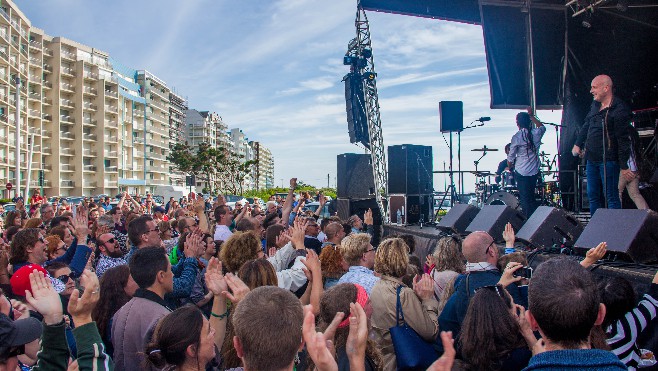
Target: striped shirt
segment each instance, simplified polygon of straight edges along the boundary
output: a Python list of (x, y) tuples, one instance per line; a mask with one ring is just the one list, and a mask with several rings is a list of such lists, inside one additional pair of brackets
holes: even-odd
[(645, 294), (642, 299), (634, 309), (612, 324), (606, 330), (607, 338), (607, 342), (610, 347), (612, 352), (627, 366), (629, 370), (636, 370), (640, 360), (640, 350), (636, 343), (638, 337), (643, 330), (646, 329), (651, 320), (656, 318), (658, 306), (658, 300), (654, 299), (658, 296), (658, 284), (652, 284), (649, 293)]

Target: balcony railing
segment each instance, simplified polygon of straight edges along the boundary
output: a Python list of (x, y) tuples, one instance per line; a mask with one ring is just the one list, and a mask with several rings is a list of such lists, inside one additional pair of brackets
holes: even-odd
[(63, 106), (71, 107), (75, 107), (75, 103), (73, 101), (66, 99), (60, 99), (60, 104)]
[(89, 102), (83, 104), (84, 109), (95, 111), (97, 110), (97, 106), (91, 103), (87, 103)]
[(83, 155), (89, 157), (96, 157), (98, 152), (86, 149), (84, 150), (83, 151)]
[(76, 74), (74, 69), (67, 67), (62, 67), (62, 73), (67, 74), (73, 76), (77, 75)]
[(95, 188), (97, 183), (96, 182), (88, 181), (84, 181), (83, 183), (83, 187), (90, 188)]
[(66, 83), (61, 83), (60, 85), (63, 90), (72, 91), (74, 91), (74, 86), (70, 84)]
[(67, 188), (71, 188), (75, 187), (75, 182), (71, 180), (61, 180), (60, 182), (60, 186), (63, 187)]
[(111, 97), (116, 98), (118, 97), (118, 93), (115, 91), (109, 90), (105, 90), (105, 92), (106, 96), (107, 96)]
[(62, 122), (75, 124), (75, 119), (70, 116), (64, 115), (60, 115), (60, 121)]
[(108, 111), (114, 113), (118, 113), (118, 108), (116, 106), (106, 105), (105, 106), (106, 111)]
[(83, 117), (83, 124), (88, 125), (97, 125), (97, 120), (94, 120), (90, 118), (85, 117), (84, 119)]
[(66, 171), (71, 172), (75, 171), (75, 166), (71, 164), (67, 164), (64, 163), (60, 164), (60, 170), (62, 171)]
[(62, 57), (69, 59), (71, 59), (75, 60), (76, 58), (76, 54), (73, 53), (68, 51), (62, 50), (61, 53)]
[(107, 179), (104, 183), (104, 186), (110, 188), (114, 188), (118, 187), (118, 182), (116, 181), (107, 181)]
[(60, 135), (63, 138), (73, 140), (75, 139), (75, 135), (73, 133), (67, 132), (61, 132)]
[(99, 77), (99, 75), (90, 71), (84, 71), (83, 74), (84, 78), (89, 79), (97, 80)]
[(60, 150), (60, 154), (70, 156), (75, 156), (75, 150), (71, 148), (63, 148), (61, 149)]
[(42, 43), (38, 41), (34, 40), (30, 40), (29, 45), (32, 47), (41, 49), (40, 48), (42, 47)]
[(109, 167), (105, 167), (105, 171), (108, 172), (118, 172), (118, 167), (116, 166), (107, 166)]
[(108, 157), (117, 157), (118, 154), (117, 151), (111, 151), (105, 150), (104, 153), (105, 156)]
[(84, 165), (83, 169), (85, 170), (83, 171), (94, 171), (95, 173), (96, 169), (96, 166), (94, 165)]
[(103, 138), (105, 138), (105, 141), (112, 142), (116, 142), (118, 141), (118, 137), (116, 136), (107, 136), (107, 135)]
[(97, 89), (96, 89), (92, 87), (85, 86), (83, 91), (88, 94), (97, 95)]

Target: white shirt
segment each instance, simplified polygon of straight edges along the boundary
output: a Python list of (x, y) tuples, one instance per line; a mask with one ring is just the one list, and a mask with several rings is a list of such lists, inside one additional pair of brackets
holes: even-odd
[(216, 227), (214, 235), (214, 240), (217, 241), (225, 241), (232, 236), (233, 233), (230, 230), (226, 225), (217, 224)]
[(537, 174), (539, 171), (539, 159), (538, 154), (541, 143), (541, 140), (547, 129), (543, 126), (531, 129), (531, 139), (534, 143), (535, 151), (529, 151), (527, 142), (523, 139), (524, 133), (527, 135), (527, 129), (521, 129), (512, 137), (510, 149), (508, 156), (508, 161), (514, 164), (514, 168), (517, 173), (523, 176), (531, 176)]

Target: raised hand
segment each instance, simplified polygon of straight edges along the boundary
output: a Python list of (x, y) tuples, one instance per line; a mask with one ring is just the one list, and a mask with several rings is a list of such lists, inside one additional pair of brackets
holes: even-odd
[(444, 351), (443, 355), (428, 368), (427, 371), (450, 371), (453, 365), (456, 353), (454, 346), (454, 342), (451, 331), (445, 332), (444, 330), (440, 335)]
[[(277, 248), (275, 247), (270, 247), (268, 250), (268, 257), (272, 257), (276, 254), (277, 250)], [(278, 236), (277, 238), (277, 243), (278, 241)]]
[(295, 188), (296, 190), (297, 184), (297, 178), (291, 178), (290, 181), (290, 188), (294, 190)]
[(513, 273), (524, 266), (520, 263), (516, 262), (509, 262), (505, 268), (500, 279), (498, 283), (504, 287), (506, 287), (513, 283), (518, 282), (525, 278), (520, 276), (515, 278)]
[(278, 248), (282, 248), (289, 242), (291, 242), (292, 231), (289, 227), (289, 229), (282, 231), (276, 238), (275, 243)]
[(197, 233), (191, 233), (187, 235), (184, 245), (184, 254), (186, 258), (195, 258), (201, 255), (203, 251), (203, 247), (202, 242), (203, 236)]
[(319, 258), (317, 254), (314, 250), (310, 249), (306, 249), (307, 253), (306, 258), (301, 258), (300, 260), (305, 266), (312, 274), (321, 275), (321, 266)]
[(587, 268), (595, 263), (599, 260), (603, 258), (607, 251), (607, 242), (600, 242), (596, 247), (591, 249), (586, 252), (586, 257), (580, 263), (583, 267)]
[(206, 286), (210, 292), (212, 292), (214, 296), (220, 295), (224, 292), (228, 292), (228, 285), (222, 272), (222, 263), (216, 257), (212, 257), (209, 261), (209, 263), (206, 269), (205, 280)]
[(306, 222), (303, 223), (304, 227), (300, 226), (303, 224), (299, 223), (295, 223), (293, 227), (289, 228), (292, 229), (292, 236), (291, 240), (293, 244), (293, 247), (298, 250), (301, 249), (305, 249), (304, 245), (305, 231)]
[(365, 360), (365, 355), (368, 337), (368, 320), (365, 312), (359, 303), (350, 303), (350, 309), (351, 315), (349, 319), (349, 331), (346, 343), (346, 353), (351, 364), (358, 365), (363, 365)]
[(363, 223), (367, 225), (373, 225), (373, 214), (371, 209), (368, 209), (364, 214), (364, 219)]
[(308, 353), (319, 371), (337, 371), (338, 367), (331, 351), (328, 347), (328, 342), (324, 334), (316, 331), (315, 324), (315, 318), (311, 304), (304, 307), (304, 319), (302, 331), (304, 341), (305, 341)]
[(423, 274), (422, 277), (415, 275), (413, 282), (413, 290), (421, 300), (426, 300), (432, 298), (434, 294), (433, 280), (431, 278), (428, 274)]
[(506, 247), (513, 247), (515, 242), (515, 233), (511, 223), (507, 223), (503, 232), (503, 239), (504, 239), (506, 243)]
[(48, 325), (54, 325), (60, 323), (63, 318), (63, 313), (62, 304), (59, 295), (55, 290), (50, 282), (49, 278), (45, 277), (43, 273), (35, 269), (29, 276), (30, 277), (31, 291), (26, 291), (25, 294), (27, 302), (37, 311), (44, 316), (44, 322)]
[(84, 291), (81, 296), (79, 289), (74, 289), (70, 297), (68, 305), (68, 311), (71, 315), (76, 326), (80, 326), (84, 324), (92, 322), (92, 316), (91, 314), (97, 303), (100, 297), (100, 286), (98, 278), (95, 273), (90, 270), (85, 269), (80, 279), (81, 286), (84, 287)]
[(222, 292), (222, 296), (223, 295), (237, 305), (250, 291), (249, 287), (239, 278), (231, 273), (228, 273), (225, 277), (226, 282), (230, 290)]
[(87, 216), (83, 213), (78, 213), (73, 221), (73, 225), (76, 236), (79, 244), (85, 244), (87, 237), (90, 233)]

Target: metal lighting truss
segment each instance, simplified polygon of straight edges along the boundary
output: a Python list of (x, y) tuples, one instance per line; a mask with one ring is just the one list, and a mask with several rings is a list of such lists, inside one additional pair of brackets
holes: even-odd
[(383, 142), (381, 122), (376, 83), (376, 76), (368, 20), (365, 12), (359, 4), (357, 11), (355, 22), (356, 30), (356, 38), (349, 43), (348, 52), (349, 55), (357, 58), (363, 58), (366, 63), (358, 64), (355, 68), (354, 72), (363, 77), (363, 86), (365, 98), (365, 110), (368, 126), (371, 160), (373, 167), (373, 171), (375, 190), (375, 197), (384, 222), (388, 221), (387, 211), (383, 204), (383, 200), (387, 195), (387, 174), (385, 152)]

